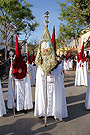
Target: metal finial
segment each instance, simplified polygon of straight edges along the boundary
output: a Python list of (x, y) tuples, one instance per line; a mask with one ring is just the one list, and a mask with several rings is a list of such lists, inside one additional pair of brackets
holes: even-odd
[(14, 53), (11, 51), (10, 51), (9, 55), (11, 55), (11, 57), (12, 57)]
[(47, 25), (48, 27), (49, 19), (48, 21), (49, 13), (48, 11), (44, 13), (45, 21), (44, 20), (45, 25)]

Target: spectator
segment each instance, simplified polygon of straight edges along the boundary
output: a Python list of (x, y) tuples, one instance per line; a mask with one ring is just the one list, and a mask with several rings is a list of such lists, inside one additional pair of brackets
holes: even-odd
[(2, 75), (3, 77), (5, 67), (4, 62), (4, 60), (1, 53), (0, 54), (0, 78), (2, 81)]
[(72, 70), (76, 70), (76, 59), (74, 55), (73, 60), (73, 66)]

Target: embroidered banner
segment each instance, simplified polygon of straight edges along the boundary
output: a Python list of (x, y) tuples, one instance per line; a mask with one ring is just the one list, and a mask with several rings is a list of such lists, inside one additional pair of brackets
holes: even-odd
[(51, 39), (48, 29), (48, 25), (46, 23), (43, 33), (39, 46), (37, 54), (35, 61), (36, 65), (41, 67), (45, 75), (46, 75), (55, 67), (57, 63), (56, 56), (53, 45)]

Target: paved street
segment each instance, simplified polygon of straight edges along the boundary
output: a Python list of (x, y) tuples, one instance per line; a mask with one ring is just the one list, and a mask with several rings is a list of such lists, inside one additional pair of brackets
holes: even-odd
[[(85, 99), (86, 91), (87, 87), (82, 86), (78, 87), (75, 87), (74, 84), (75, 75), (75, 71), (66, 71), (65, 77), (64, 80), (66, 97), (68, 110), (68, 118), (63, 119), (63, 121), (56, 121), (52, 118), (54, 117), (49, 117), (47, 121), (47, 127), (44, 126), (44, 119), (39, 119), (39, 117), (35, 117), (34, 114), (33, 110), (29, 110), (26, 115), (21, 111), (16, 114), (16, 117), (13, 117), (13, 115), (12, 110), (8, 110), (8, 114), (5, 116), (0, 118), (0, 135), (90, 135), (90, 110), (86, 110), (85, 107)], [(8, 88), (8, 79), (7, 79), (2, 82), (3, 92), (5, 103), (6, 105), (7, 103), (7, 99), (8, 91), (7, 86)], [(34, 100), (34, 96), (35, 88), (32, 88), (33, 98), (33, 102)]]

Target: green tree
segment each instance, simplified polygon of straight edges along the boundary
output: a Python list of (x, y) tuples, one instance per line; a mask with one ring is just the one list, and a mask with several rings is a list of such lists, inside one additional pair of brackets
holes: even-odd
[(30, 53), (30, 55), (32, 55), (32, 51), (34, 47), (34, 54), (36, 57), (38, 48), (39, 42), (39, 41), (36, 37), (36, 39), (33, 38), (28, 45), (28, 49)]
[[(24, 37), (25, 39), (23, 40), (27, 40), (28, 38), (31, 34), (31, 32), (35, 30), (35, 29), (39, 24), (36, 22), (35, 17), (34, 15), (33, 17), (32, 11), (31, 9), (33, 5), (31, 4), (30, 4), (24, 0), (0, 0), (0, 25), (4, 27), (4, 29), (1, 28), (2, 36), (5, 41), (6, 50), (5, 51), (5, 58), (6, 60), (6, 55), (8, 44), (8, 43), (10, 39), (14, 34), (18, 34), (19, 35), (23, 33), (25, 33), (25, 37)], [(10, 35), (13, 30), (13, 35), (10, 37)], [(10, 38), (8, 39), (9, 36)]]
[(78, 39), (80, 36), (82, 34), (89, 30), (90, 30), (90, 0), (66, 0), (66, 3), (62, 3), (58, 2), (59, 3), (60, 11), (61, 9), (60, 15), (61, 16), (57, 18), (61, 21), (60, 26), (59, 33), (60, 31), (61, 38), (63, 35), (63, 39), (65, 39), (69, 41), (70, 40), (75, 39), (79, 40)]

